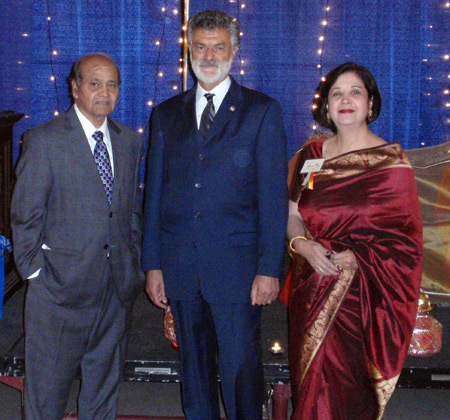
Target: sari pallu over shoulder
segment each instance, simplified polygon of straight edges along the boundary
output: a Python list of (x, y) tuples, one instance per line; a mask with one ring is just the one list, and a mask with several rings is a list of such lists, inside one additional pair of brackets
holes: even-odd
[(361, 355), (378, 401), (378, 415), (380, 419), (385, 406), (393, 391), (407, 353), (416, 314), (422, 264), (422, 224), (413, 172), (403, 149), (396, 143), (353, 152), (325, 161), (321, 171), (315, 174), (312, 190), (301, 186), (305, 175), (298, 172), (305, 160), (320, 158), (325, 137), (311, 139), (299, 154), (290, 194), (291, 199), (296, 201), (300, 197), (299, 208), (310, 236), (335, 253), (350, 248), (356, 256), (359, 268), (356, 272), (345, 270), (338, 276), (326, 277), (320, 276), (306, 263), (294, 270), (292, 279), (291, 312), (301, 319), (302, 327), (298, 328), (299, 321), (293, 322), (299, 331), (291, 331), (291, 338), (298, 334), (302, 336), (290, 340), (301, 349), (297, 354), (300, 360), (291, 362), (293, 387), (304, 393), (309, 391), (300, 387), (311, 368), (316, 372), (315, 357), (325, 341), (354, 281), (358, 281), (358, 327), (361, 331), (364, 351)]

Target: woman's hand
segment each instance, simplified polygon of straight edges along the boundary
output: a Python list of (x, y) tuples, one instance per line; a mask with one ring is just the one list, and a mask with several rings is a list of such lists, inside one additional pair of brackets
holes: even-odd
[(292, 245), (298, 254), (302, 255), (310, 264), (318, 274), (332, 276), (339, 275), (340, 271), (337, 267), (329, 258), (332, 254), (328, 249), (318, 242), (311, 240), (296, 239)]
[[(330, 260), (331, 251), (329, 250), (319, 243), (312, 240), (306, 240), (299, 238), (293, 241), (292, 245), (296, 252), (306, 258), (315, 271), (321, 275), (330, 275), (332, 276), (339, 275), (340, 271)], [(289, 215), (287, 229), (287, 238), (293, 238), (299, 236), (304, 237), (305, 235), (304, 221), (298, 209), (298, 203), (291, 200), (289, 202)]]
[(351, 250), (347, 250), (339, 253), (332, 253), (330, 257), (330, 261), (339, 269), (344, 270), (357, 270), (358, 266), (355, 254)]

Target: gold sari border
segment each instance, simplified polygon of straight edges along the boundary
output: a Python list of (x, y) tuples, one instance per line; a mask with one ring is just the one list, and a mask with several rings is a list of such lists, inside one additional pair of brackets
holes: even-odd
[(355, 271), (349, 270), (343, 270), (340, 274), (325, 304), (312, 324), (305, 333), (304, 339), (301, 351), (300, 374), (299, 384), (301, 386), (309, 368), (320, 347), (323, 343), (330, 328), (347, 294), (355, 274)]
[(373, 383), (378, 404), (378, 409), (377, 420), (381, 420), (383, 416), (386, 406), (394, 391), (399, 378), (400, 374), (392, 378), (384, 380), (380, 372), (370, 360), (369, 363), (372, 376)]
[(325, 181), (331, 178), (336, 179), (344, 178), (367, 173), (368, 171), (385, 169), (400, 168), (408, 168), (412, 170), (408, 157), (402, 148), (397, 142), (371, 148), (355, 151), (325, 161), (324, 165), (321, 171), (315, 174), (315, 182)]

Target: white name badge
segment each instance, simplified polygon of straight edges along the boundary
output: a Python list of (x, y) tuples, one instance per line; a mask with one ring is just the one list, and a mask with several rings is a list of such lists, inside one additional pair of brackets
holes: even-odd
[[(325, 160), (325, 159), (321, 158), (323, 159), (312, 159), (305, 161), (304, 165), (300, 171), (300, 173), (307, 173), (307, 175), (302, 184), (302, 186), (303, 186), (307, 185), (310, 180), (311, 176), (312, 173), (320, 171), (322, 167)], [(308, 188), (312, 188), (312, 181), (311, 184)]]
[(300, 172), (300, 173), (317, 172), (321, 169), (325, 160), (325, 159), (321, 158), (323, 159), (312, 159), (305, 161), (305, 162)]

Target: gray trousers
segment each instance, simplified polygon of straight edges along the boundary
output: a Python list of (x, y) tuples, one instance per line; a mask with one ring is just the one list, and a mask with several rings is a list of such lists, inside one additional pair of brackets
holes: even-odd
[(104, 293), (97, 305), (81, 308), (69, 308), (53, 303), (39, 277), (29, 282), (25, 305), (25, 366), (26, 370), (24, 400), (26, 420), (61, 420), (65, 411), (70, 389), (80, 367), (82, 379), (78, 403), (78, 419), (83, 420), (111, 420), (116, 419), (118, 390), (125, 358), (131, 320), (131, 308), (123, 308), (114, 289), (109, 282), (109, 273), (106, 274), (104, 284)]

